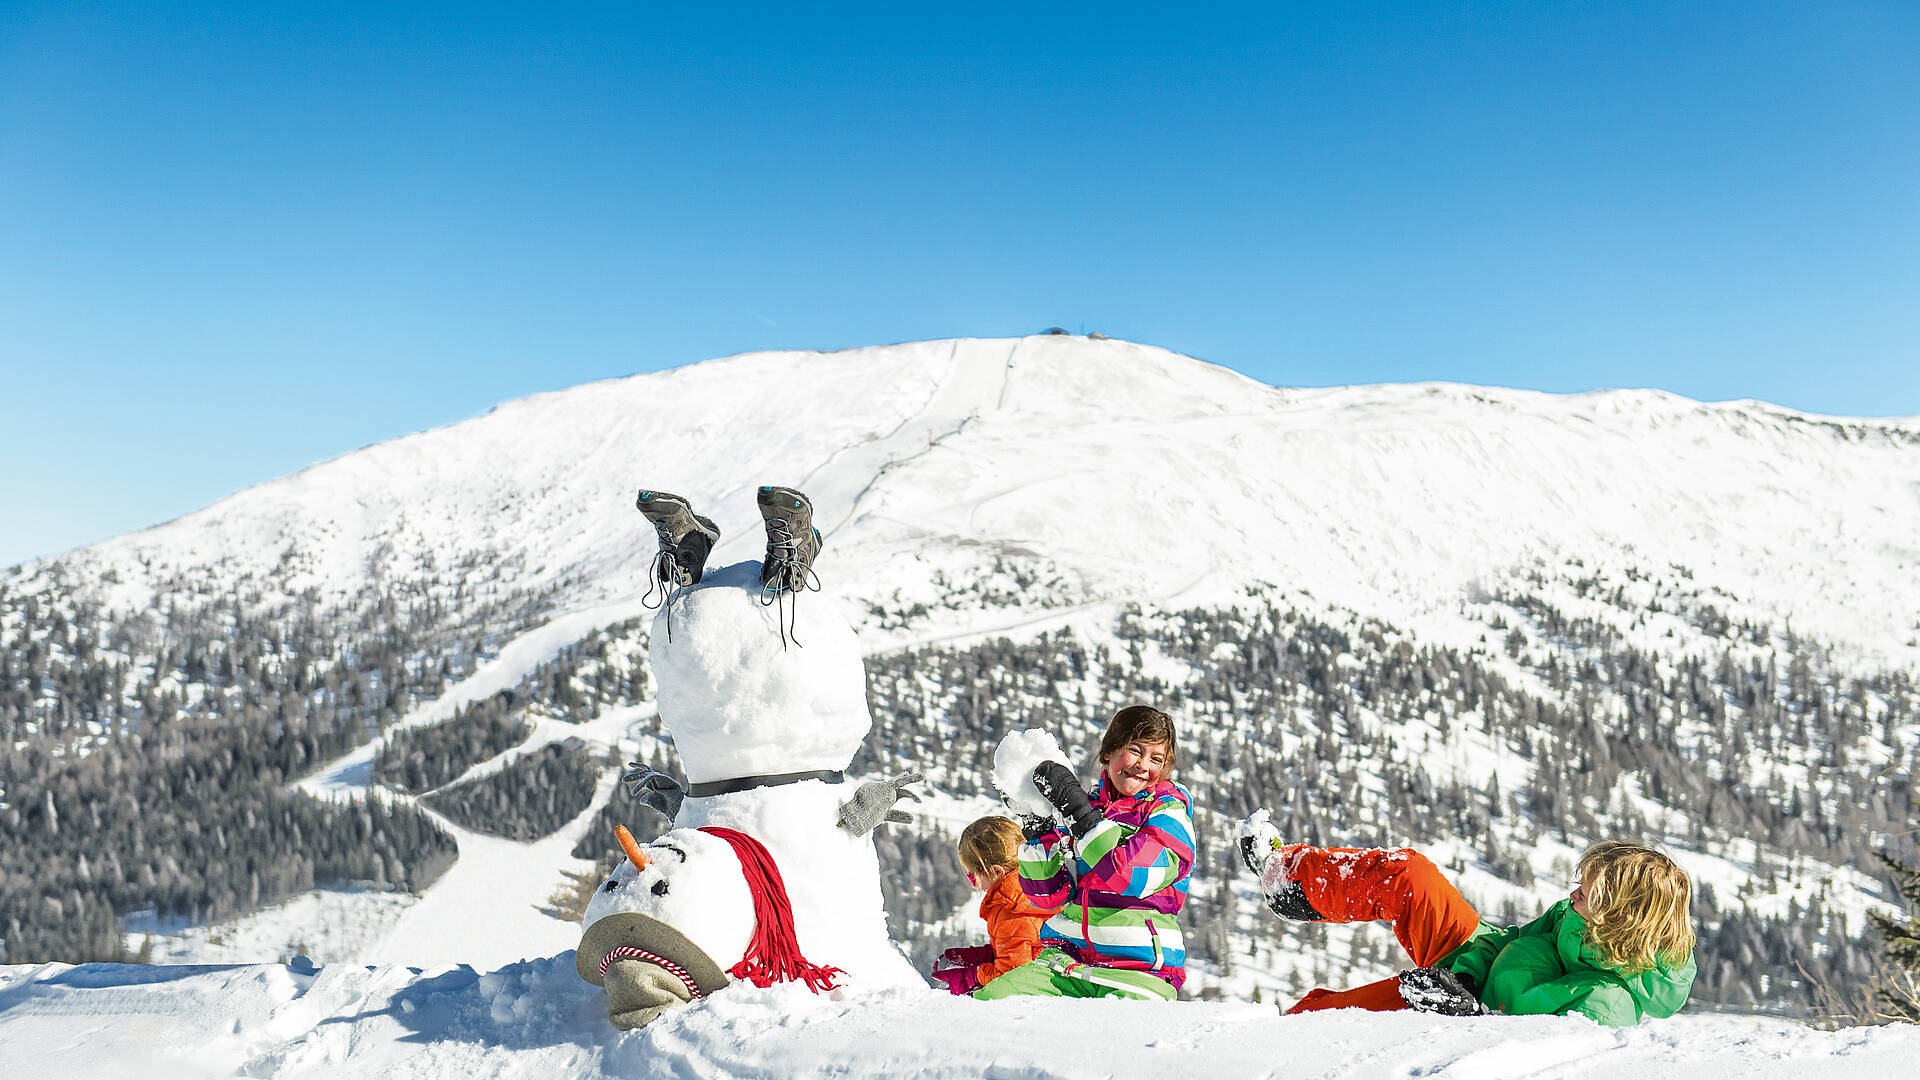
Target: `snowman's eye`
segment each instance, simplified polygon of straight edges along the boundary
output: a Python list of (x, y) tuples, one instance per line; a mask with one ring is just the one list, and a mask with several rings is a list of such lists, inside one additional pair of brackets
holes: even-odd
[(614, 891), (618, 888), (618, 884), (616, 880), (610, 878), (603, 884), (603, 891), (610, 893)]
[(659, 896), (667, 895), (669, 891), (669, 883), (663, 879), (656, 881), (651, 890), (654, 895)]

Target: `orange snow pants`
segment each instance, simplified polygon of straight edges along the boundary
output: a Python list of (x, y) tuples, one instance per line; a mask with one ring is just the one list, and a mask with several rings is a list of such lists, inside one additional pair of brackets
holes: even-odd
[[(1330, 924), (1389, 920), (1400, 943), (1417, 967), (1433, 966), (1472, 936), (1480, 924), (1477, 912), (1427, 857), (1409, 849), (1344, 849), (1291, 845), (1281, 848), (1288, 878), (1301, 886), (1309, 903)], [(1405, 1008), (1395, 976), (1341, 992), (1317, 987), (1289, 1009), (1288, 1014), (1345, 1007), (1388, 1012)]]

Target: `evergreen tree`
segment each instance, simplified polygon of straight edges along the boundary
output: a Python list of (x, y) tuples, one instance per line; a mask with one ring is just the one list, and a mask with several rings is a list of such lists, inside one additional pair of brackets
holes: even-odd
[(1882, 1017), (1920, 1024), (1920, 870), (1882, 852), (1875, 852), (1895, 878), (1899, 893), (1909, 910), (1903, 917), (1893, 918), (1878, 912), (1868, 914), (1882, 940), (1881, 954), (1885, 970), (1874, 986), (1874, 1001)]

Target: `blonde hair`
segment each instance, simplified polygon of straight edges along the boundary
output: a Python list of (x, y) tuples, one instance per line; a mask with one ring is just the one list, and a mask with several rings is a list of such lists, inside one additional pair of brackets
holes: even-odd
[(1690, 920), (1690, 878), (1669, 856), (1640, 844), (1621, 841), (1604, 841), (1593, 844), (1580, 858), (1578, 872), (1587, 910), (1587, 937), (1605, 963), (1626, 975), (1640, 974), (1659, 965), (1678, 966), (1692, 954), (1696, 938)]
[(980, 873), (993, 866), (1014, 867), (1017, 861), (1017, 849), (1022, 839), (1021, 828), (1009, 818), (998, 816), (987, 816), (974, 821), (963, 830), (957, 846), (959, 859), (964, 869), (972, 873)]

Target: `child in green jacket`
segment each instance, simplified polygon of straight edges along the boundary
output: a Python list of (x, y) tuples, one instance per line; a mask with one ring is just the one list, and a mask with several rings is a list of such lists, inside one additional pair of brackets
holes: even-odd
[(1684, 1005), (1695, 975), (1688, 875), (1666, 855), (1642, 845), (1618, 841), (1597, 842), (1582, 855), (1573, 893), (1528, 924), (1501, 928), (1485, 922), (1426, 857), (1407, 849), (1333, 849), (1282, 843), (1262, 809), (1242, 824), (1242, 857), (1261, 878), (1269, 908), (1286, 919), (1333, 922), (1387, 920), (1417, 967), (1390, 978), (1344, 991), (1314, 989), (1287, 1012), (1353, 1007), (1382, 1011), (1410, 1008), (1447, 1014), (1581, 1014), (1608, 1026), (1628, 1026), (1647, 1018), (1670, 1017)]

